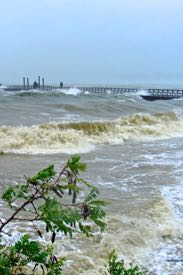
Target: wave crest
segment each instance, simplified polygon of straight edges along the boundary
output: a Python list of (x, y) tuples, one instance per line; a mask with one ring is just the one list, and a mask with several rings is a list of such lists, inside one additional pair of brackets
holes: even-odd
[(87, 121), (63, 123), (57, 123), (53, 122), (40, 125), (12, 127), (8, 126), (0, 126), (0, 151), (6, 152), (23, 153), (32, 153), (30, 154), (39, 153), (80, 153), (87, 152), (94, 149), (96, 144), (120, 144), (127, 140), (138, 140), (159, 139), (183, 136), (183, 121), (177, 117), (177, 116), (173, 111), (168, 113), (157, 113), (153, 115), (145, 114), (136, 114), (124, 117), (111, 121), (97, 121), (91, 122)]

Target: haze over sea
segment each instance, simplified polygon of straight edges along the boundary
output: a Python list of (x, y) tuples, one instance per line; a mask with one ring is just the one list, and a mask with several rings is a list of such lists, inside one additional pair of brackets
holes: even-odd
[[(30, 176), (51, 163), (55, 164), (58, 170), (72, 153), (80, 153), (82, 161), (87, 162), (88, 168), (85, 178), (96, 185), (100, 190), (102, 198), (110, 202), (107, 208), (107, 215), (108, 231), (101, 233), (96, 233), (95, 237), (89, 240), (79, 236), (71, 241), (67, 237), (63, 243), (57, 247), (58, 252), (70, 259), (66, 265), (64, 274), (103, 274), (103, 268), (109, 252), (115, 248), (120, 258), (128, 262), (133, 261), (154, 274), (182, 274), (183, 216), (183, 192), (183, 167), (182, 163), (183, 151), (183, 126), (182, 99), (176, 100), (147, 102), (138, 95), (146, 92), (142, 90), (137, 93), (123, 95), (82, 93), (76, 88), (68, 90), (53, 90), (49, 92), (39, 92), (35, 90), (15, 92), (1, 90), (0, 95), (0, 164), (0, 192), (8, 184), (22, 181), (25, 175)], [(15, 239), (22, 228), (18, 226), (13, 228)], [(2, 214), (6, 214), (6, 206), (1, 202), (0, 206)]]

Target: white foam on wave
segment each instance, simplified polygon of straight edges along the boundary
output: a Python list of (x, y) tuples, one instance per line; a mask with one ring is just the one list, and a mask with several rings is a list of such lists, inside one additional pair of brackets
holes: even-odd
[(166, 139), (174, 137), (183, 137), (183, 120), (178, 119), (175, 113), (169, 113), (158, 113), (154, 115), (142, 114), (136, 114), (129, 116), (123, 117), (113, 121), (84, 121), (62, 122), (60, 123), (52, 122), (40, 125), (11, 127), (6, 125), (0, 127), (0, 150), (4, 152), (23, 153), (33, 153), (31, 154), (40, 153), (76, 153), (74, 152), (82, 153), (94, 150), (96, 145), (108, 144), (113, 145), (121, 144), (128, 140), (133, 141), (150, 141), (158, 139)]
[(149, 94), (148, 90), (143, 89), (139, 89), (136, 93), (135, 91), (135, 94), (140, 96), (143, 95), (149, 95)]
[(70, 259), (64, 268), (68, 275), (75, 274), (105, 274), (104, 270), (107, 262), (108, 254), (115, 249), (119, 258), (124, 260), (126, 265), (132, 262), (134, 262), (154, 274), (182, 274), (180, 273), (175, 273), (176, 268), (170, 268), (167, 261), (166, 254), (163, 250), (163, 243), (166, 238), (168, 242), (170, 242), (180, 235), (183, 231), (178, 219), (174, 215), (168, 202), (160, 196), (153, 199), (142, 208), (132, 207), (128, 209), (128, 214), (122, 214), (122, 215), (114, 213), (108, 215), (106, 219), (108, 226), (108, 230), (102, 233), (97, 232), (87, 246), (86, 243), (86, 239), (84, 243), (82, 238), (77, 238), (77, 242), (73, 240), (68, 242), (68, 249), (60, 251), (60, 244), (57, 243), (58, 247), (58, 252), (63, 256)]
[(181, 183), (177, 185), (165, 186), (162, 189), (162, 194), (166, 197), (167, 197), (169, 201), (170, 201), (174, 208), (174, 210), (177, 214), (179, 216), (183, 217), (183, 191), (182, 193), (183, 187), (183, 178), (181, 182)]
[(57, 91), (62, 93), (66, 95), (71, 95), (76, 96), (82, 93), (82, 91), (76, 88), (72, 88), (68, 89), (57, 89)]
[(142, 89), (137, 90), (139, 91), (128, 92), (130, 93), (124, 93), (123, 95), (127, 97), (131, 96), (135, 97), (133, 96), (140, 98), (141, 98), (142, 95), (149, 95), (149, 94), (148, 90)]
[(113, 93), (109, 90), (108, 91), (107, 89), (106, 94), (110, 94), (109, 95)]
[(85, 95), (89, 95), (92, 94), (88, 91), (85, 91), (84, 93)]
[[(159, 196), (146, 203), (143, 209), (136, 207), (131, 207), (127, 213), (121, 215), (116, 213), (108, 214), (106, 218), (108, 228), (104, 233), (94, 230), (94, 236), (88, 240), (82, 235), (76, 233), (73, 239), (70, 239), (62, 236), (61, 238), (57, 237), (57, 243), (55, 244), (56, 254), (66, 257), (68, 259), (64, 267), (64, 274), (72, 275), (73, 274), (104, 274), (106, 263), (107, 263), (108, 255), (114, 249), (115, 249), (119, 258), (124, 260), (126, 265), (133, 262), (143, 267), (153, 274), (159, 275), (180, 274), (181, 268), (181, 262), (178, 262), (175, 268), (175, 263), (167, 262), (173, 257), (178, 260), (180, 259), (177, 254), (177, 247), (172, 245), (175, 238), (179, 237), (183, 233), (182, 228), (182, 224), (174, 215), (171, 206), (163, 197)], [(26, 230), (22, 224), (14, 223), (11, 227), (7, 228), (12, 234), (11, 242), (17, 241), (25, 230), (35, 239), (31, 224), (27, 224)], [(5, 236), (4, 242), (9, 243), (10, 238)], [(42, 240), (46, 243), (46, 239)], [(170, 254), (167, 254), (168, 250)]]
[(0, 89), (2, 89), (3, 91), (3, 89), (7, 88), (7, 86), (2, 84), (0, 84)]
[(183, 101), (183, 97), (181, 97), (179, 98), (174, 99), (177, 101)]
[(55, 88), (46, 90), (47, 89), (36, 89), (22, 90), (24, 89), (17, 91), (8, 91), (4, 90), (5, 86), (0, 86), (0, 91), (2, 91), (4, 96), (18, 95), (22, 96), (20, 95), (39, 94), (49, 94), (47, 95), (60, 94), (71, 95), (76, 96), (82, 94), (80, 93), (84, 93), (82, 91), (76, 88), (64, 89), (64, 88), (62, 89), (58, 88), (60, 89)]
[[(159, 249), (151, 252), (151, 259), (148, 263), (151, 271), (158, 275), (182, 274), (183, 264), (182, 250), (183, 242), (183, 224), (182, 220), (183, 214), (183, 195), (182, 191), (183, 187), (183, 180), (181, 180), (179, 184), (173, 184), (170, 186), (163, 186), (161, 189), (161, 193), (167, 202), (167, 205), (172, 209), (172, 213), (174, 213), (174, 217), (171, 215), (167, 221), (166, 227), (162, 220), (160, 225), (160, 229), (164, 231), (164, 235), (162, 240), (160, 240), (159, 245)], [(161, 213), (160, 216), (161, 218)]]

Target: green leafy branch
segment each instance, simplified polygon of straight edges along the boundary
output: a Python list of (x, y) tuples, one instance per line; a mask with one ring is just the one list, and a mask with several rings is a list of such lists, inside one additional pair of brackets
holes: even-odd
[[(9, 186), (2, 195), (2, 199), (7, 202), (13, 212), (10, 217), (5, 220), (0, 219), (0, 234), (10, 234), (4, 231), (6, 226), (13, 221), (26, 222), (31, 222), (41, 238), (46, 231), (51, 233), (51, 242), (54, 243), (56, 236), (59, 232), (72, 237), (73, 232), (80, 231), (88, 236), (92, 236), (92, 227), (83, 223), (86, 219), (90, 219), (102, 231), (105, 229), (106, 225), (104, 221), (105, 213), (103, 209), (105, 202), (97, 199), (98, 191), (94, 186), (81, 178), (80, 177), (80, 173), (86, 171), (86, 164), (80, 162), (80, 155), (73, 155), (68, 161), (61, 171), (57, 175), (54, 165), (51, 165), (40, 171), (34, 176), (29, 178), (25, 177), (26, 183), (13, 186)], [(9, 263), (21, 266), (31, 261), (35, 263), (33, 270), (39, 266), (42, 270), (47, 269), (47, 273), (42, 274), (61, 274), (59, 273), (49, 273), (58, 265), (58, 270), (61, 270), (61, 264), (63, 261), (52, 261), (57, 256), (51, 255), (46, 249), (42, 253), (38, 243), (29, 240), (28, 236), (23, 236), (19, 243), (16, 243), (12, 249), (12, 247), (1, 253), (0, 264), (7, 262), (7, 267), (11, 264)], [(89, 193), (84, 202), (76, 203), (76, 200), (80, 190), (80, 185), (84, 185), (89, 189)], [(42, 221), (45, 226), (45, 231), (44, 231), (37, 225), (36, 221)], [(63, 202), (67, 195), (71, 196), (71, 203)], [(25, 256), (18, 258), (18, 252)], [(22, 250), (18, 251), (18, 247), (22, 247)], [(51, 263), (55, 263), (53, 266), (51, 270)], [(50, 260), (49, 263), (47, 259), (48, 255)], [(8, 259), (11, 255), (12, 260)], [(32, 258), (28, 257), (33, 254)], [(30, 255), (26, 254), (30, 251)], [(41, 258), (43, 262), (39, 262)], [(24, 273), (14, 273), (16, 274), (22, 274)], [(6, 273), (9, 274), (15, 274), (13, 273)]]
[(138, 266), (131, 263), (130, 262), (130, 266), (128, 269), (125, 265), (124, 260), (117, 260), (117, 256), (115, 250), (114, 250), (109, 254), (108, 269), (106, 275), (108, 274), (113, 275), (147, 275), (147, 272), (142, 272)]
[(59, 258), (59, 259), (55, 256), (53, 256), (53, 248), (48, 245), (44, 250), (39, 243), (35, 241), (31, 241), (28, 235), (23, 235), (19, 241), (9, 247), (1, 248), (0, 261), (0, 274), (9, 275), (15, 274), (20, 275), (24, 275), (26, 271), (25, 266), (28, 266), (29, 263), (35, 263), (31, 275), (35, 274), (34, 272), (39, 265), (41, 271), (42, 269), (42, 274), (57, 275), (61, 274), (63, 265), (66, 258)]

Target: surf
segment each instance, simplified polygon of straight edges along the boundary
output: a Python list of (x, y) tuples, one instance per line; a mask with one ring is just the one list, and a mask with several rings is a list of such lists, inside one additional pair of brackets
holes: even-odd
[(175, 137), (183, 137), (183, 120), (174, 112), (166, 112), (168, 113), (142, 114), (138, 113), (128, 116), (121, 117), (114, 120), (99, 121), (55, 122), (51, 122), (38, 125), (26, 126), (18, 126), (14, 127), (5, 125), (0, 127), (0, 151), (7, 153), (24, 153), (33, 154), (66, 153), (70, 154), (75, 153), (84, 153), (95, 149), (96, 145), (109, 145), (122, 144), (128, 141), (137, 142), (161, 139), (165, 139)]

